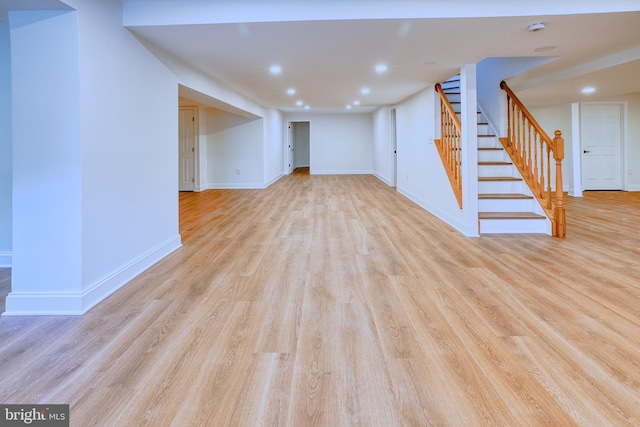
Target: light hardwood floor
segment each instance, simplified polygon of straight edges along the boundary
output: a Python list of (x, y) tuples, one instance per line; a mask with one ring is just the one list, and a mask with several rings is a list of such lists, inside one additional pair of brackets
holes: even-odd
[(73, 426), (485, 426), (608, 426), (640, 426), (640, 193), (590, 193), (567, 200), (568, 234), (565, 240), (533, 234), (465, 238), (372, 176), (318, 176), (290, 175), (264, 190), (219, 190), (180, 194), (180, 219), (184, 246), (81, 317), (5, 317), (0, 319), (0, 403), (70, 403)]

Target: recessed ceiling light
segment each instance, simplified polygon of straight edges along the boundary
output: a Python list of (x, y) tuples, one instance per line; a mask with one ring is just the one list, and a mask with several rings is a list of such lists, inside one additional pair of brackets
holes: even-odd
[(269, 68), (269, 69), (272, 74), (279, 74), (283, 71), (282, 70), (281, 66), (277, 65), (274, 65)]
[(294, 88), (291, 88), (287, 89), (287, 94), (292, 95), (293, 95), (297, 92), (296, 91)]
[(597, 90), (593, 87), (586, 87), (581, 90), (581, 92), (584, 94), (591, 94), (595, 92)]
[(358, 106), (360, 105), (360, 101), (358, 100), (354, 100), (353, 105)]
[(387, 71), (388, 69), (387, 65), (385, 64), (379, 64), (375, 66), (375, 71), (378, 73), (383, 73)]
[(296, 102), (297, 107), (298, 106), (303, 106), (303, 101), (299, 100)]
[(556, 49), (556, 46), (545, 46), (541, 47), (534, 49), (535, 52), (545, 52), (550, 51)]
[(307, 110), (311, 108), (309, 107), (311, 106), (307, 105), (303, 108)]
[(367, 87), (365, 87), (361, 89), (361, 93), (364, 95), (368, 94), (370, 93), (370, 89)]
[(346, 108), (346, 109), (351, 110), (352, 108), (352, 106), (351, 105), (347, 105)]

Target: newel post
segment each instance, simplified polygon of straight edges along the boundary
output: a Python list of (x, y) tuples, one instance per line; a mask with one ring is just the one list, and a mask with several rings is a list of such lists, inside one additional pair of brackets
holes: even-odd
[(555, 135), (553, 143), (554, 157), (556, 164), (556, 192), (555, 199), (554, 218), (552, 234), (557, 237), (566, 237), (566, 214), (564, 204), (564, 197), (562, 175), (562, 162), (564, 158), (564, 140), (562, 137), (562, 131), (556, 130), (554, 134)]

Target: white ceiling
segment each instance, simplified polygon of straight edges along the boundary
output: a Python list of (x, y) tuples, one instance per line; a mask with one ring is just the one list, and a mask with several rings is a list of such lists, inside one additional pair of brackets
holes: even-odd
[[(160, 47), (263, 106), (288, 111), (300, 110), (294, 103), (300, 99), (314, 111), (344, 111), (346, 105), (358, 100), (362, 103), (351, 111), (370, 111), (380, 106), (396, 104), (417, 92), (458, 72), (462, 65), (478, 62), (487, 57), (526, 57), (552, 55), (554, 60), (509, 79), (510, 85), (529, 106), (547, 106), (585, 100), (604, 99), (640, 91), (640, 0), (577, 0), (522, 2), (508, 0), (266, 0), (123, 0), (123, 23), (137, 36)], [(544, 21), (547, 29), (537, 32), (527, 32), (527, 25)], [(597, 87), (596, 93), (587, 97), (579, 92), (586, 85)], [(373, 68), (380, 63), (388, 64), (388, 72), (378, 75)], [(276, 77), (269, 72), (269, 66), (279, 64), (284, 71)], [(15, 0), (0, 0), (0, 6), (24, 4)], [(534, 49), (546, 46), (557, 46), (553, 51), (538, 53)], [(296, 96), (286, 95), (287, 88), (296, 88)], [(369, 95), (361, 95), (360, 88), (370, 87)]]

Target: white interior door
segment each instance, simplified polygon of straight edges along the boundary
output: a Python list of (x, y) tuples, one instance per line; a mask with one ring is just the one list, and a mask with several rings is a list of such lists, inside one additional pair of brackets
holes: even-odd
[(581, 105), (581, 131), (582, 153), (582, 182), (584, 190), (622, 190), (622, 105), (614, 103), (586, 103)]
[(179, 111), (179, 191), (195, 191), (195, 143), (196, 139), (195, 124), (195, 109), (181, 108)]

